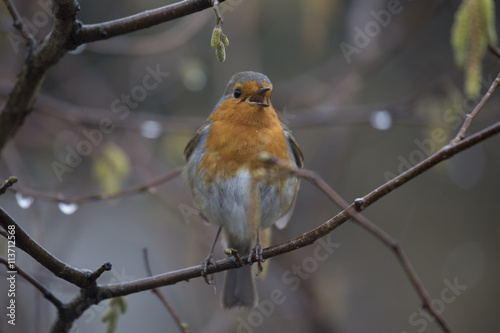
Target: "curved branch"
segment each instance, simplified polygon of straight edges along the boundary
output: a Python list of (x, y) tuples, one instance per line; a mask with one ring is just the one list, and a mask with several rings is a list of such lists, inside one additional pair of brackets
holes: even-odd
[[(81, 288), (86, 288), (95, 283), (92, 277), (99, 273), (94, 273), (88, 270), (84, 270), (73, 267), (65, 263), (50, 253), (29, 236), (5, 211), (1, 206), (0, 208), (0, 224), (5, 230), (9, 230), (9, 225), (13, 225), (15, 229), (16, 241), (16, 247), (21, 249), (58, 277), (63, 279)], [(100, 271), (101, 267), (97, 270)]]
[(134, 15), (106, 22), (95, 24), (90, 24), (82, 25), (73, 38), (73, 43), (72, 47), (76, 47), (82, 44), (98, 41), (125, 34), (150, 27), (188, 15), (208, 8), (212, 7), (212, 0), (185, 0), (158, 8), (142, 12)]
[[(153, 288), (152, 291), (159, 299), (166, 308), (171, 315), (174, 320), (182, 333), (189, 333), (190, 331), (187, 323), (183, 322), (173, 307), (163, 294), (159, 288)], [(147, 248), (143, 248), (143, 259), (146, 271), (149, 276), (153, 276), (149, 261)]]
[(74, 203), (79, 204), (91, 201), (101, 201), (114, 199), (127, 196), (146, 191), (156, 186), (169, 181), (175, 178), (181, 174), (182, 169), (179, 168), (159, 176), (150, 180), (143, 184), (110, 194), (104, 193), (99, 193), (88, 195), (71, 197), (58, 193), (48, 193), (27, 188), (10, 188), (10, 190), (16, 193), (20, 193), (24, 195), (48, 200), (70, 204)]
[[(26, 279), (26, 280), (42, 293), (44, 297), (52, 303), (58, 310), (62, 310), (64, 306), (62, 302), (56, 297), (44, 286), (39, 282), (32, 276), (17, 266), (16, 267), (16, 272)], [(0, 263), (8, 267), (8, 261), (4, 258), (0, 257)]]

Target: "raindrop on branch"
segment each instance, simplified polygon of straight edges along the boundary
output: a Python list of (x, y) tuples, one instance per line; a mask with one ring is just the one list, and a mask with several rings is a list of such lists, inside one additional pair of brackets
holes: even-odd
[(18, 204), (21, 208), (26, 209), (30, 207), (33, 203), (34, 202), (34, 198), (30, 196), (26, 196), (19, 192), (18, 191), (15, 195), (16, 200)]
[(58, 205), (59, 210), (66, 215), (72, 215), (78, 208), (78, 204), (76, 203), (69, 203), (59, 202)]

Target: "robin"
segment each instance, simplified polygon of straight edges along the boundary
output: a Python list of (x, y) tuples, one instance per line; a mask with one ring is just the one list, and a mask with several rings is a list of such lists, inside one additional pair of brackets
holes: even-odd
[[(274, 223), (280, 229), (286, 226), (292, 214), (299, 186), (299, 179), (292, 175), (285, 179), (263, 180), (258, 183), (259, 209), (260, 219), (248, 219), (250, 195), (249, 183), (251, 179), (252, 172), (264, 166), (264, 162), (256, 158), (259, 153), (265, 151), (298, 167), (303, 167), (303, 156), (290, 130), (279, 119), (270, 101), (272, 85), (269, 79), (261, 73), (248, 71), (238, 73), (231, 77), (225, 91), (206, 121), (198, 128), (185, 148), (184, 155), (187, 163), (183, 171), (184, 178), (192, 192), (195, 204), (204, 220), (220, 226), (217, 235), (222, 231), (226, 246), (235, 250), (242, 255), (251, 254), (261, 258), (262, 248), (260, 238), (267, 242), (270, 235), (270, 228)], [(255, 307), (258, 301), (252, 270), (249, 264), (242, 267), (226, 271), (221, 300), (224, 309), (238, 306), (247, 307)], [(208, 264), (213, 263), (212, 250), (203, 262), (207, 283), (206, 268)]]

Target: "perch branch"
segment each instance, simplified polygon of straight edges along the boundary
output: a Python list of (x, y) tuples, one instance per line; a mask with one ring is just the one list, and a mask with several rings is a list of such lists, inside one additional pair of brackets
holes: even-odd
[[(460, 152), (500, 132), (500, 121), (493, 125), (478, 132), (466, 138), (455, 145), (448, 145), (402, 174), (396, 177), (350, 205), (347, 209), (359, 211), (363, 210), (395, 189), (444, 160), (448, 159)], [(100, 286), (101, 294), (105, 294), (107, 298), (122, 296), (154, 288), (173, 284), (201, 276), (202, 272), (202, 265), (194, 266), (133, 281), (112, 285)], [(348, 211), (344, 210), (318, 227), (300, 236), (280, 244), (274, 245), (263, 250), (263, 258), (265, 259), (287, 253), (314, 243), (315, 241), (331, 232), (350, 218)], [(231, 257), (216, 261), (216, 265), (208, 265), (207, 270), (207, 275), (235, 268), (236, 258)], [(247, 262), (249, 256), (242, 256), (242, 261)]]

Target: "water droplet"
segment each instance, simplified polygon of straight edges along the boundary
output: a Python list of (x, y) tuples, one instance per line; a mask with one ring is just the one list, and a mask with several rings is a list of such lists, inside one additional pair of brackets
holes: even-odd
[(59, 210), (66, 215), (72, 215), (78, 208), (78, 204), (76, 203), (69, 203), (59, 202), (58, 205)]
[(21, 208), (26, 209), (30, 207), (33, 203), (34, 202), (34, 198), (30, 196), (26, 196), (19, 192), (18, 191), (15, 195), (16, 200), (18, 204)]
[(379, 110), (373, 112), (370, 117), (370, 123), (375, 129), (382, 130), (387, 130), (391, 127), (392, 123), (392, 117), (390, 113), (386, 110)]
[(142, 136), (149, 139), (153, 139), (157, 138), (161, 135), (162, 131), (162, 125), (157, 121), (147, 120), (143, 122), (142, 122), (140, 126), (140, 132)]

